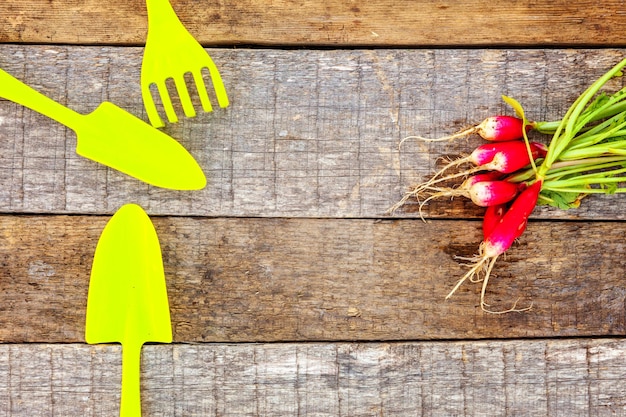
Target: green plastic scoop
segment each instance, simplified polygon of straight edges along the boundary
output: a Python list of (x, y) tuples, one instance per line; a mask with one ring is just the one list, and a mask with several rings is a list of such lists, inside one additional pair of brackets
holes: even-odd
[(140, 386), (140, 358), (142, 345), (147, 342), (172, 343), (172, 335), (170, 315), (161, 252), (157, 234), (149, 218), (142, 208), (133, 204), (127, 204), (120, 208), (105, 226), (96, 248), (92, 268), (87, 303), (85, 340), (90, 344), (118, 342), (122, 344), (122, 379), (120, 417), (136, 417), (141, 415)]
[(115, 169), (152, 185), (164, 188), (183, 190), (196, 190), (206, 187), (206, 178), (200, 167), (191, 154), (174, 139), (113, 104), (109, 102), (104, 102), (92, 112), (86, 115), (80, 114), (47, 97), (0, 69), (0, 96), (36, 111), (74, 130), (77, 136), (77, 145), (76, 150), (79, 155)]

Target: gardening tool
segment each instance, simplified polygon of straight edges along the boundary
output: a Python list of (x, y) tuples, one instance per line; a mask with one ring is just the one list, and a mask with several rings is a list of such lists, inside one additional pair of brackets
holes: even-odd
[(175, 123), (178, 119), (166, 86), (166, 80), (173, 79), (186, 117), (195, 117), (196, 115), (185, 80), (185, 74), (191, 74), (195, 83), (203, 110), (211, 113), (212, 107), (202, 75), (202, 70), (207, 67), (215, 91), (219, 106), (223, 108), (230, 104), (219, 71), (210, 56), (187, 30), (179, 19), (168, 0), (146, 0), (148, 15), (148, 30), (141, 71), (141, 86), (144, 105), (151, 124), (156, 127), (163, 127), (164, 123), (159, 115), (150, 90), (151, 85), (156, 85), (164, 109), (169, 121)]
[(182, 190), (197, 190), (205, 187), (206, 179), (199, 165), (186, 149), (174, 139), (113, 104), (109, 102), (104, 102), (92, 112), (86, 115), (80, 114), (47, 97), (0, 69), (0, 96), (24, 106), (51, 118), (75, 131), (77, 138), (76, 152), (82, 156), (105, 165), (150, 184), (161, 187)]
[(120, 417), (136, 417), (141, 415), (140, 386), (140, 357), (142, 345), (147, 342), (172, 343), (172, 334), (168, 301), (161, 252), (156, 232), (149, 218), (142, 208), (134, 204), (128, 204), (121, 207), (105, 226), (97, 245), (93, 261), (87, 302), (85, 339), (89, 344), (118, 342), (122, 344), (122, 375), (120, 413)]

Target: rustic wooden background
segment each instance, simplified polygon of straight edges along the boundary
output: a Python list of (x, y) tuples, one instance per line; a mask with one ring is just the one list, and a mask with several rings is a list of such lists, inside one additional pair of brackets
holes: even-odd
[[(84, 317), (92, 255), (104, 224), (123, 203), (140, 203), (151, 214), (162, 243), (175, 339), (172, 345), (146, 345), (141, 361), (144, 416), (626, 416), (626, 286), (626, 212), (622, 196), (592, 197), (576, 210), (537, 209), (526, 233), (498, 264), (487, 297), (493, 308), (507, 308), (516, 300), (531, 311), (501, 315), (484, 314), (478, 306), (479, 285), (466, 284), (447, 302), (443, 298), (465, 270), (454, 255), (472, 255), (480, 240), (480, 211), (458, 198), (426, 206), (424, 223), (412, 204), (391, 216), (385, 213), (409, 186), (433, 171), (440, 156), (462, 154), (480, 142), (475, 138), (445, 144), (397, 143), (411, 134), (437, 136), (453, 132), (494, 113), (511, 112), (500, 100), (501, 93), (517, 98), (534, 120), (558, 119), (581, 91), (626, 54), (626, 18), (624, 1), (416, 1), (172, 0), (172, 4), (192, 33), (206, 46), (221, 71), (232, 105), (164, 128), (192, 152), (206, 171), (209, 187), (198, 192), (174, 192), (151, 187), (75, 155), (74, 132), (20, 106), (0, 99), (0, 416), (114, 416), (119, 412), (120, 346), (89, 346), (84, 343)], [(145, 119), (138, 85), (146, 26), (145, 1), (8, 0), (0, 3), (0, 67), (67, 106), (86, 114), (107, 99)]]

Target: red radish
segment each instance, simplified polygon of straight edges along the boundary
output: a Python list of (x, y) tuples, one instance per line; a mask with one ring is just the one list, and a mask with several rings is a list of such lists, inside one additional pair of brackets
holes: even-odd
[[(426, 138), (419, 136), (410, 136), (403, 139), (401, 143), (408, 139), (416, 139), (428, 142), (445, 141), (467, 136), (473, 134), (477, 134), (486, 140), (494, 142), (501, 142), (521, 139), (523, 136), (523, 120), (513, 116), (498, 115), (489, 117), (478, 124), (452, 135), (433, 139)], [(526, 124), (526, 132), (533, 128), (532, 124)]]
[(488, 206), (484, 214), (482, 226), (484, 239), (487, 239), (495, 227), (500, 221), (504, 215), (506, 208), (506, 204), (499, 204), (497, 205)]
[[(482, 280), (481, 299), (480, 304), (482, 310), (493, 313), (504, 313), (514, 311), (523, 311), (532, 308), (517, 309), (515, 305), (508, 310), (496, 312), (487, 309), (484, 301), (487, 284), (493, 267), (498, 256), (505, 252), (524, 231), (530, 214), (536, 205), (542, 184), (540, 179), (523, 190), (512, 203), (510, 207), (494, 225), (487, 225), (487, 229), (492, 228), (480, 247), (480, 255), (471, 259), (474, 263), (470, 269), (457, 283), (446, 297), (446, 299), (450, 298), (467, 278), (473, 281)], [(497, 216), (497, 212), (494, 208), (494, 218), (487, 218), (490, 224)], [(480, 278), (475, 277), (484, 272), (484, 277)]]
[(472, 201), (478, 206), (485, 207), (502, 204), (512, 200), (518, 194), (518, 184), (505, 181), (481, 181), (472, 185), (469, 190), (469, 195)]
[[(510, 141), (484, 144), (478, 147), (468, 156), (451, 162), (436, 173), (431, 179), (416, 186), (406, 193), (400, 201), (390, 208), (388, 212), (393, 212), (413, 197), (418, 199), (425, 194), (430, 195), (421, 205), (432, 198), (444, 196), (467, 195), (456, 190), (452, 194), (449, 188), (438, 188), (437, 184), (450, 180), (484, 171), (497, 171), (499, 174), (489, 174), (496, 176), (503, 173), (511, 173), (528, 165), (530, 161), (525, 141)], [(530, 142), (530, 147), (534, 158), (545, 155), (546, 147), (542, 143)], [(442, 177), (443, 172), (464, 163), (472, 163), (476, 167)], [(464, 186), (469, 187), (477, 180), (470, 177)], [(464, 192), (469, 188), (461, 187), (460, 191)]]
[(511, 206), (483, 243), (483, 257), (488, 258), (495, 257), (503, 253), (510, 247), (514, 240), (521, 236), (526, 227), (528, 218), (536, 205), (540, 191), (543, 182), (539, 180), (526, 188), (514, 201)]
[[(495, 171), (477, 174), (470, 177), (466, 180), (457, 188), (441, 187), (435, 187), (429, 186), (420, 190), (414, 194), (408, 194), (409, 196), (426, 197), (419, 202), (419, 209), (420, 217), (424, 219), (422, 215), (422, 207), (431, 200), (442, 197), (451, 198), (459, 196), (471, 199), (477, 205), (483, 207), (506, 203), (514, 198), (520, 192), (520, 184), (497, 179), (503, 175)], [(407, 194), (399, 204), (403, 204), (408, 198)]]
[[(438, 182), (467, 175), (483, 170), (494, 170), (504, 173), (510, 173), (516, 171), (511, 169), (516, 166), (522, 168), (530, 163), (527, 147), (523, 140), (505, 142), (489, 143), (478, 146), (470, 155), (453, 161), (438, 171), (430, 180)], [(476, 168), (446, 177), (440, 177), (441, 174), (451, 168), (464, 164), (465, 163), (470, 163), (476, 166)], [(534, 159), (545, 156), (547, 149), (546, 145), (536, 142), (530, 142), (529, 145)]]
[(547, 154), (548, 150), (548, 146), (545, 144), (537, 142), (532, 141), (528, 143), (530, 144), (533, 155), (535, 155), (535, 151), (537, 155), (533, 157), (536, 159), (537, 158), (545, 158)]
[[(511, 116), (497, 116), (489, 117), (482, 122), (477, 127), (477, 133), (485, 140), (501, 142), (521, 139), (523, 136), (523, 120), (519, 118)], [(527, 125), (526, 130), (527, 132), (532, 129), (532, 125)]]
[[(486, 240), (489, 236), (497, 224), (499, 224), (505, 213), (508, 205), (505, 203), (501, 204), (493, 205), (487, 207), (484, 214), (482, 227), (484, 240)], [(517, 184), (518, 188), (518, 192), (523, 192), (527, 187), (526, 183)], [(516, 238), (522, 235), (523, 230), (522, 228), (520, 232)]]
[[(498, 149), (494, 154), (491, 148), (481, 150), (475, 160), (478, 165), (487, 170), (494, 170), (503, 173), (512, 173), (530, 164), (530, 159), (526, 145), (524, 141), (508, 141), (510, 142), (495, 143), (490, 147), (493, 148), (498, 145)], [(532, 154), (533, 160), (541, 156), (545, 156), (547, 149), (544, 144), (536, 142), (530, 142), (530, 147)], [(486, 162), (480, 162), (486, 160)]]
[(490, 172), (478, 173), (470, 176), (461, 184), (460, 188), (468, 190), (472, 187), (471, 186), (479, 182), (488, 181), (493, 181), (501, 179), (503, 175), (502, 173), (495, 171), (488, 171)]
[[(525, 141), (508, 141), (510, 142), (489, 143), (478, 146), (469, 156), (453, 161), (441, 169), (428, 181), (422, 184), (420, 187), (427, 187), (436, 183), (472, 174), (479, 171), (488, 170), (493, 170), (503, 173), (510, 173), (516, 171), (512, 169), (516, 166), (522, 168), (530, 163), (526, 146)], [(451, 168), (464, 164), (469, 162), (477, 167), (463, 172), (450, 175), (445, 177), (440, 177), (444, 172)], [(537, 142), (529, 142), (534, 159), (540, 156), (545, 156), (547, 149), (545, 145)]]
[(495, 156), (499, 153), (507, 155), (511, 153), (519, 153), (520, 144), (525, 146), (524, 142), (520, 141), (512, 141), (514, 142), (490, 143), (484, 144), (479, 146), (467, 157), (467, 161), (477, 166), (481, 166), (491, 162)]

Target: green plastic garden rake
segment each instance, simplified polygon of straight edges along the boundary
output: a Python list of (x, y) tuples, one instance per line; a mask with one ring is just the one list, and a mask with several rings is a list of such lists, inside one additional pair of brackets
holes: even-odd
[(209, 55), (187, 30), (179, 19), (168, 0), (146, 0), (148, 15), (148, 33), (144, 53), (141, 71), (141, 86), (144, 105), (151, 124), (155, 127), (162, 127), (164, 124), (159, 114), (151, 92), (151, 85), (156, 86), (168, 120), (173, 123), (179, 121), (165, 83), (169, 79), (173, 80), (186, 117), (195, 117), (196, 113), (185, 80), (185, 74), (191, 74), (195, 83), (203, 110), (208, 113), (212, 111), (211, 103), (202, 74), (202, 69), (208, 69), (219, 105), (222, 109), (230, 104), (219, 71)]

